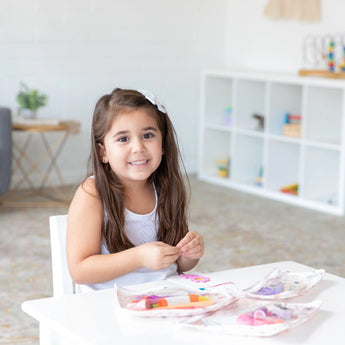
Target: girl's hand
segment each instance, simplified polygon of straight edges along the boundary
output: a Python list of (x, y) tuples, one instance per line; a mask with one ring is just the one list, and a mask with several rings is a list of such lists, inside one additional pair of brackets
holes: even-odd
[(181, 254), (179, 248), (171, 246), (165, 243), (161, 242), (151, 242), (138, 246), (140, 258), (142, 265), (143, 266), (153, 270), (160, 270), (165, 268), (169, 266), (175, 262), (179, 258)]
[(186, 235), (177, 245), (176, 247), (181, 249), (181, 255), (184, 257), (191, 259), (199, 259), (203, 256), (204, 252), (204, 243), (203, 238), (200, 234), (195, 231), (191, 231), (186, 234)]

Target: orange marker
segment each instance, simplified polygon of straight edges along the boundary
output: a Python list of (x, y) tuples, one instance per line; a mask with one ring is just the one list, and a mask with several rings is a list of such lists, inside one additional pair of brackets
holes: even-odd
[(179, 304), (161, 307), (158, 306), (158, 304), (151, 306), (155, 309), (191, 309), (205, 307), (209, 306), (214, 304), (214, 301), (211, 299), (202, 301), (196, 302), (191, 302), (183, 304)]
[(192, 303), (196, 303), (200, 302), (209, 301), (209, 296), (205, 295), (206, 296), (201, 296), (193, 294), (188, 295), (176, 296), (171, 297), (161, 298), (156, 301), (152, 306), (154, 308), (173, 307), (179, 305), (188, 305)]

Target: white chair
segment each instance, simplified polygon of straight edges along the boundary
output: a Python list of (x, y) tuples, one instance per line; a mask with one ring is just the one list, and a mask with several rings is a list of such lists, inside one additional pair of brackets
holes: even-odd
[(51, 216), (49, 219), (50, 227), (51, 251), (52, 263), (53, 285), (53, 296), (59, 296), (75, 293), (75, 285), (70, 275), (67, 264), (66, 244), (67, 224), (67, 215), (59, 215), (55, 216)]

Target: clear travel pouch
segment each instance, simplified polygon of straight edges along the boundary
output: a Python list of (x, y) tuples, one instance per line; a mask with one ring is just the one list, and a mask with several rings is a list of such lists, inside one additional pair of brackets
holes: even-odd
[(320, 308), (321, 301), (317, 300), (310, 303), (295, 303), (275, 302), (261, 301), (244, 298), (222, 309), (202, 317), (198, 316), (182, 321), (182, 325), (184, 329), (192, 329), (231, 335), (250, 336), (272, 336), (287, 330), (303, 323), (312, 317)]
[(249, 287), (243, 290), (246, 297), (258, 299), (286, 299), (298, 296), (304, 294), (322, 279), (325, 273), (324, 269), (315, 270), (304, 272), (300, 272), (282, 271), (278, 268), (274, 268), (270, 273), (261, 280)]
[(226, 289), (222, 286), (211, 288), (206, 288), (198, 290), (186, 288), (167, 280), (159, 282), (155, 282), (138, 286), (128, 286), (126, 287), (115, 285), (115, 290), (117, 303), (121, 311), (134, 316), (152, 318), (169, 318), (184, 317), (198, 315), (203, 315), (218, 310), (227, 306), (235, 301), (239, 298), (236, 288), (231, 289)]

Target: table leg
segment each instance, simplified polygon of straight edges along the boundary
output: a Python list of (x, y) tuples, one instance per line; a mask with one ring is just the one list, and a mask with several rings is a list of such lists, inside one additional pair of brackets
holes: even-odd
[[(50, 158), (50, 163), (45, 173), (46, 176), (50, 176), (49, 175), (53, 167), (58, 176), (61, 186), (65, 185), (62, 175), (56, 161), (61, 152), (64, 145), (66, 141), (68, 136), (68, 132), (65, 132), (60, 138), (59, 142), (56, 149), (54, 154), (53, 145), (49, 145), (44, 133), (40, 133), (42, 141), (44, 144), (47, 152)], [(45, 181), (43, 179), (40, 189), (44, 187), (44, 185)]]
[(20, 170), (22, 175), (22, 179), (18, 181), (14, 187), (13, 186), (12, 191), (16, 191), (23, 182), (26, 181), (32, 191), (35, 189), (26, 171), (22, 165), (21, 161), (21, 157), (25, 156), (25, 152), (32, 138), (32, 133), (30, 133), (24, 143), (22, 147), (19, 147), (16, 142), (13, 142), (14, 152), (14, 157), (15, 157), (12, 171), (15, 173), (15, 171)]
[[(20, 169), (23, 175), (22, 180), (18, 181), (13, 190), (17, 190), (24, 180), (29, 181), (29, 186), (33, 186), (29, 176), (35, 171), (40, 175), (44, 182), (48, 183), (51, 188), (55, 189), (55, 192), (59, 193), (59, 191), (52, 183), (47, 176), (39, 167), (49, 156), (49, 152), (47, 151), (43, 154), (35, 161), (26, 153), (28, 146), (24, 146), (30, 142), (27, 140), (22, 148), (18, 150), (16, 158), (16, 164)], [(30, 164), (31, 167), (27, 172), (23, 167), (19, 161), (23, 158)], [(61, 137), (57, 140), (51, 145), (50, 150), (52, 150), (61, 143), (62, 138), (66, 137)], [(31, 132), (28, 137), (31, 138), (32, 134)], [(14, 148), (19, 148), (16, 144)], [(38, 188), (33, 187), (34, 190), (37, 190)]]
[[(36, 206), (40, 207), (47, 206), (57, 206), (66, 205), (69, 201), (64, 188), (63, 189), (65, 183), (57, 163), (57, 159), (60, 154), (69, 134), (68, 131), (64, 131), (59, 137), (50, 144), (42, 131), (39, 137), (45, 150), (39, 158), (32, 159), (27, 152), (33, 133), (28, 133), (23, 145), (24, 146), (20, 146), (13, 140), (14, 156), (13, 174), (17, 171), (22, 175), (10, 192), (18, 191), (19, 187), (25, 182), (28, 184), (31, 194), (23, 198), (31, 196), (41, 196), (52, 201), (53, 202), (20, 201), (21, 197), (13, 196), (12, 201), (3, 199), (2, 204), (9, 206), (18, 206), (22, 207), (29, 206), (29, 207)], [(41, 177), (38, 187), (34, 185), (31, 179), (31, 175), (35, 172)], [(55, 185), (50, 177), (51, 171), (56, 171), (57, 179), (60, 183), (60, 186)], [(48, 187), (52, 189), (53, 193), (44, 193), (44, 187)], [(46, 161), (48, 162), (47, 168), (43, 169), (41, 168), (41, 164)], [(25, 168), (23, 161), (27, 162), (29, 166)]]

